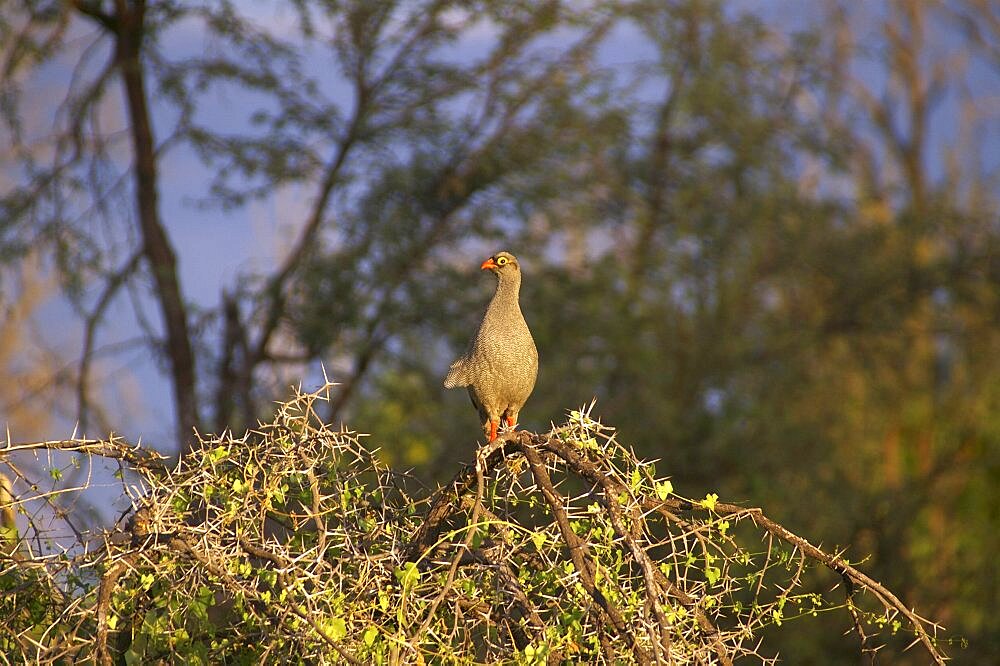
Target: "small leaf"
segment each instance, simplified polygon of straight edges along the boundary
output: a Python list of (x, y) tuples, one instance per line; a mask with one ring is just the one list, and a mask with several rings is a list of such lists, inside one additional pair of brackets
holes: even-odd
[(710, 493), (706, 495), (705, 499), (701, 501), (700, 505), (709, 510), (714, 510), (718, 499), (718, 495), (714, 493)]
[(402, 585), (405, 592), (410, 589), (418, 582), (420, 574), (416, 564), (412, 562), (407, 562), (403, 567), (395, 570), (395, 576)]
[(329, 632), (332, 639), (336, 641), (342, 640), (347, 634), (347, 628), (346, 623), (342, 617), (334, 617), (329, 624)]
[(288, 490), (288, 485), (283, 483), (280, 487), (276, 488), (273, 492), (273, 497), (280, 503), (284, 504), (286, 500), (286, 496), (285, 494)]
[(669, 495), (673, 492), (672, 482), (669, 480), (661, 482), (657, 482), (653, 485), (657, 496), (661, 501), (665, 501)]
[(378, 630), (374, 627), (369, 627), (365, 632), (363, 636), (363, 640), (365, 645), (370, 648), (374, 643), (379, 634)]

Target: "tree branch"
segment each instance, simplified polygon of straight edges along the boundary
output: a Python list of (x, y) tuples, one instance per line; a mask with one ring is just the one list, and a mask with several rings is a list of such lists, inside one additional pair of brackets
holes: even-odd
[(89, 373), (97, 327), (103, 318), (105, 311), (123, 284), (136, 270), (144, 254), (140, 251), (133, 254), (123, 267), (106, 278), (104, 288), (94, 308), (85, 319), (85, 329), (77, 382), (77, 421), (79, 429), (85, 434), (88, 426), (89, 412), (89, 399), (87, 394)]

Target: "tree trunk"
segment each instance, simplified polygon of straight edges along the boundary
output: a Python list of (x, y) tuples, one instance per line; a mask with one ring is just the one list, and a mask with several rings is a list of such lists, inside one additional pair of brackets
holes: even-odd
[(193, 440), (193, 432), (199, 422), (194, 359), (187, 319), (187, 313), (177, 275), (176, 256), (159, 217), (156, 156), (140, 54), (144, 32), (145, 0), (129, 3), (125, 0), (116, 0), (116, 56), (119, 64), (127, 102), (135, 159), (134, 169), (136, 202), (144, 253), (155, 281), (155, 290), (166, 330), (166, 349), (169, 357), (175, 404), (175, 422), (181, 455), (187, 450)]

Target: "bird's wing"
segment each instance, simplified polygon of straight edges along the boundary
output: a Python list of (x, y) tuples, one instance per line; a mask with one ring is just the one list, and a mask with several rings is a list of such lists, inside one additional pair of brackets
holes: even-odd
[(471, 382), (468, 375), (464, 358), (457, 360), (451, 364), (449, 371), (444, 381), (444, 387), (448, 389), (469, 386)]

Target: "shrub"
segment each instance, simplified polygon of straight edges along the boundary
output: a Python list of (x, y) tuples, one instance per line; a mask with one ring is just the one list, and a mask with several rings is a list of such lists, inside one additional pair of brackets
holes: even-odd
[[(450, 484), (428, 493), (414, 479), (385, 467), (357, 433), (332, 429), (317, 417), (317, 402), (328, 399), (328, 387), (282, 404), (272, 422), (242, 436), (207, 436), (171, 470), (160, 457), (115, 439), (7, 445), (5, 453), (31, 448), (58, 449), (118, 459), (135, 475), (132, 512), (114, 531), (61, 552), (40, 555), (23, 540), (16, 551), (7, 548), (0, 577), (0, 649), (6, 662), (52, 663), (67, 658), (105, 663), (468, 663), (729, 663), (748, 654), (770, 660), (763, 635), (800, 617), (830, 611), (843, 613), (864, 654), (873, 655), (884, 635), (907, 634), (936, 662), (943, 663), (935, 624), (919, 618), (889, 591), (840, 556), (817, 548), (754, 509), (721, 502), (714, 493), (696, 501), (677, 496), (669, 480), (616, 441), (615, 431), (593, 419), (587, 409), (572, 412), (567, 423), (542, 435), (514, 431), (477, 450), (474, 464), (460, 469)], [(842, 584), (839, 598), (825, 591), (824, 570)]]

